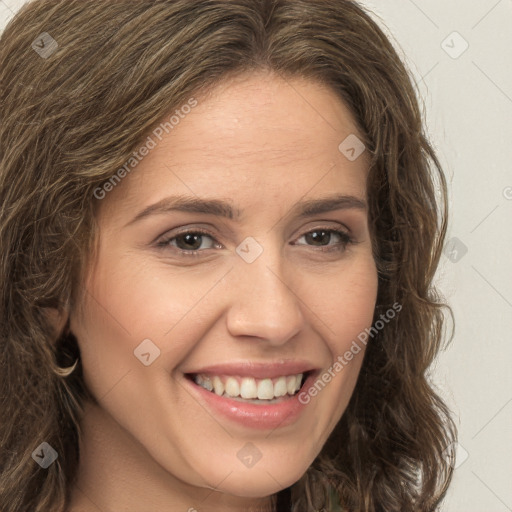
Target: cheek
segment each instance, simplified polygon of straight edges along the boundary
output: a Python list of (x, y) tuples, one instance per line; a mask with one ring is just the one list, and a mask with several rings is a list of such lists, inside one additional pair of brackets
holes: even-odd
[(85, 380), (97, 397), (109, 392), (129, 371), (141, 372), (146, 368), (136, 354), (140, 352), (139, 347), (149, 347), (150, 359), (155, 361), (154, 367), (169, 366), (184, 358), (193, 347), (189, 340), (200, 339), (203, 327), (211, 318), (213, 313), (210, 295), (224, 273), (222, 269), (206, 274), (174, 269), (164, 265), (149, 266), (140, 261), (123, 261), (130, 255), (122, 256), (116, 260), (114, 252), (103, 258), (87, 281), (82, 314), (71, 316), (71, 329), (78, 339), (83, 363)]
[(323, 370), (310, 388), (303, 391), (302, 398), (303, 402), (316, 401), (320, 411), (319, 416), (331, 418), (328, 424), (320, 422), (314, 427), (314, 436), (324, 442), (332, 431), (346, 408), (354, 390), (366, 350), (366, 342), (371, 342), (368, 333), (372, 325), (377, 296), (378, 280), (376, 268), (373, 258), (365, 258), (330, 280), (324, 280), (324, 285), (310, 295), (310, 307), (318, 316), (323, 326), (324, 339), (329, 349), (331, 364)]
[(325, 338), (329, 345), (333, 358), (348, 349), (353, 339), (357, 339), (358, 335), (371, 325), (376, 304), (378, 281), (376, 266), (371, 256), (364, 256), (351, 264), (343, 267), (340, 271), (315, 281), (312, 276), (308, 278), (310, 282), (307, 288), (306, 302), (312, 312), (324, 325)]

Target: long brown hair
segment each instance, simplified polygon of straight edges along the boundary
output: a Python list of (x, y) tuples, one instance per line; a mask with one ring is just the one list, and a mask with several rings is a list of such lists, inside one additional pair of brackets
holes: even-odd
[[(289, 495), (293, 511), (340, 510), (329, 500), (333, 495), (346, 511), (436, 511), (451, 480), (452, 466), (444, 451), (457, 436), (449, 411), (429, 382), (428, 369), (443, 344), (446, 307), (432, 283), (445, 236), (447, 219), (446, 184), (440, 164), (424, 132), (422, 116), (408, 71), (379, 27), (356, 2), (345, 0), (34, 0), (23, 6), (3, 32), (0, 42), (0, 409), (0, 505), (2, 512), (65, 512), (79, 460), (80, 415), (83, 402), (89, 395), (82, 382), (81, 363), (73, 374), (59, 368), (71, 365), (79, 354), (75, 338), (64, 325), (56, 333), (48, 312), (73, 308), (96, 235), (94, 191), (119, 170), (163, 116), (230, 75), (266, 69), (284, 78), (304, 77), (329, 86), (347, 104), (360, 127), (371, 162), (368, 184), (369, 219), (379, 282), (375, 321), (395, 303), (401, 304), (401, 312), (369, 341), (359, 379), (347, 409), (314, 463), (297, 483), (275, 496), (281, 504)], [(56, 462), (43, 471), (32, 458), (31, 453), (44, 440), (59, 453)], [(45, 32), (45, 52), (38, 52), (33, 44)]]

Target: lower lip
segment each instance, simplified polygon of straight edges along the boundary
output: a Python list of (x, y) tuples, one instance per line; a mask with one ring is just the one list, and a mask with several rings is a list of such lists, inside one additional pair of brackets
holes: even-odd
[(247, 403), (220, 396), (203, 388), (188, 378), (184, 379), (186, 384), (198, 401), (214, 413), (218, 413), (230, 420), (249, 428), (262, 430), (275, 429), (287, 426), (297, 421), (307, 404), (301, 403), (298, 398), (303, 389), (308, 389), (313, 382), (315, 373), (313, 371), (308, 377), (299, 391), (293, 396), (286, 397), (280, 402), (266, 405), (262, 404)]

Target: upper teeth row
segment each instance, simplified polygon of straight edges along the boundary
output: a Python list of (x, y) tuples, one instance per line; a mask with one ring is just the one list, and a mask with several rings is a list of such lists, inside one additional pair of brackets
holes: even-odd
[(197, 375), (194, 377), (195, 383), (210, 391), (213, 391), (220, 396), (224, 394), (230, 397), (241, 397), (245, 399), (266, 399), (270, 400), (288, 394), (292, 395), (300, 389), (303, 373), (290, 376), (284, 376), (274, 379), (256, 379), (249, 377), (238, 378), (230, 376), (228, 377)]

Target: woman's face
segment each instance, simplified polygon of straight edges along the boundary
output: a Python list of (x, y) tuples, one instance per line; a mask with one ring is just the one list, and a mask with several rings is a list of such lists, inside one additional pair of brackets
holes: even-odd
[[(99, 402), (101, 414), (108, 416), (130, 441), (149, 466), (158, 463), (170, 477), (184, 485), (217, 490), (225, 494), (249, 497), (265, 497), (297, 481), (312, 462), (347, 407), (363, 360), (364, 348), (358, 353), (313, 394), (306, 393), (350, 347), (360, 332), (371, 325), (378, 290), (366, 209), (367, 154), (354, 159), (351, 151), (340, 152), (339, 145), (349, 136), (359, 133), (348, 110), (331, 91), (311, 81), (283, 80), (272, 75), (255, 74), (220, 84), (208, 97), (197, 96), (197, 107), (182, 109), (178, 123), (162, 135), (149, 134), (156, 145), (99, 204), (99, 253), (86, 279), (83, 309), (72, 312), (71, 327), (79, 342), (86, 384)], [(308, 380), (293, 397), (302, 373)], [(261, 396), (256, 401), (226, 395)], [(203, 387), (193, 381), (202, 377)]]

